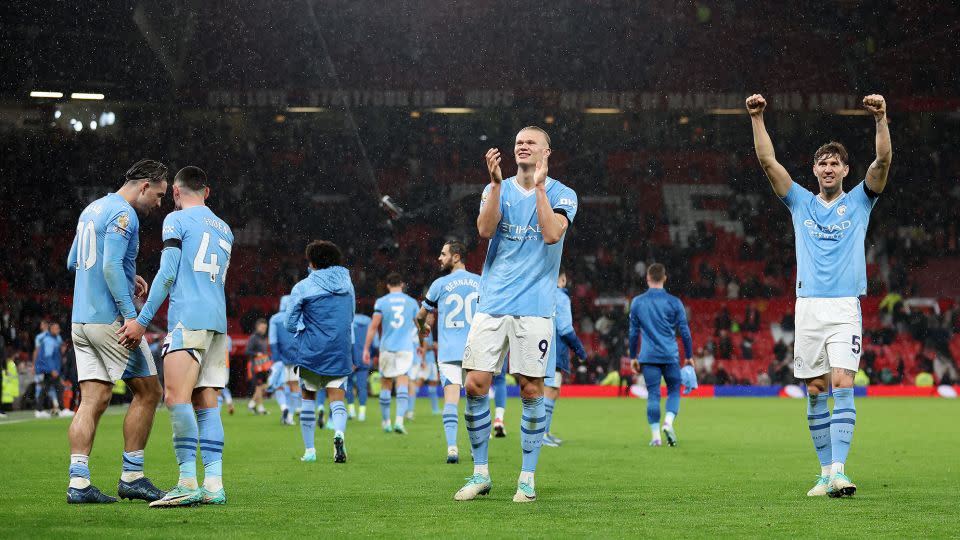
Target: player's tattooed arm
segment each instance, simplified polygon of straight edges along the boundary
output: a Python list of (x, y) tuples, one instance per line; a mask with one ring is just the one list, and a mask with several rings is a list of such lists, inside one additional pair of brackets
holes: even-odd
[(777, 161), (772, 141), (765, 127), (763, 115), (766, 105), (766, 101), (761, 94), (754, 94), (746, 99), (746, 107), (751, 119), (756, 154), (764, 171), (773, 189), (778, 196), (785, 197), (793, 183), (792, 179), (786, 169)]
[(874, 115), (876, 126), (875, 144), (876, 148), (876, 158), (869, 167), (866, 176), (867, 187), (873, 192), (879, 194), (884, 190), (892, 160), (892, 145), (887, 120), (885, 99), (880, 95), (868, 95), (863, 100), (863, 106)]
[(421, 306), (415, 318), (415, 321), (418, 327), (418, 336), (420, 347), (424, 346), (426, 336), (430, 335), (431, 331), (430, 325), (426, 323), (427, 315), (428, 311), (425, 307)]

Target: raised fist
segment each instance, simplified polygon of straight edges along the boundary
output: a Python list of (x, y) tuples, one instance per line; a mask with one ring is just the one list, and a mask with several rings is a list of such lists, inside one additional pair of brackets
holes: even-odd
[(762, 114), (767, 104), (765, 98), (759, 94), (750, 95), (746, 100), (746, 107), (750, 116), (756, 116)]
[(876, 94), (872, 94), (863, 98), (863, 106), (877, 117), (885, 116), (886, 112), (886, 104), (883, 96)]

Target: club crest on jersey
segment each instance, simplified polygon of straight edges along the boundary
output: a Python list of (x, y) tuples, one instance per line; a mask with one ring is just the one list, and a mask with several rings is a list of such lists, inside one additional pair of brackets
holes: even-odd
[(801, 357), (796, 357), (795, 360), (795, 370), (799, 370), (803, 368), (803, 361)]
[(117, 220), (119, 227), (123, 229), (127, 229), (130, 221), (127, 213), (124, 213), (119, 216)]
[(845, 205), (841, 205), (837, 208), (837, 212), (838, 216), (844, 216), (846, 212), (847, 208), (847, 206)]

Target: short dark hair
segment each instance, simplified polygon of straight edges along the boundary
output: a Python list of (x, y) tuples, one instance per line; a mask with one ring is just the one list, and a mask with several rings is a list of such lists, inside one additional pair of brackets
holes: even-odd
[(158, 161), (150, 159), (142, 159), (131, 166), (124, 175), (124, 179), (125, 183), (147, 180), (153, 183), (167, 180), (168, 170), (166, 166)]
[(389, 286), (401, 286), (404, 282), (403, 278), (400, 273), (396, 272), (392, 272), (386, 276), (386, 284)]
[(835, 156), (845, 165), (849, 164), (848, 157), (848, 153), (843, 144), (835, 141), (831, 141), (818, 148), (814, 155), (814, 163), (818, 162), (821, 158), (833, 155)]
[(203, 170), (195, 166), (188, 166), (179, 170), (175, 176), (174, 183), (195, 192), (203, 191), (208, 185), (207, 175)]
[(314, 268), (318, 270), (327, 268), (333, 266), (339, 266), (343, 264), (343, 256), (342, 252), (338, 246), (331, 242), (323, 240), (314, 240), (307, 245), (305, 251), (306, 258)]
[(659, 283), (664, 281), (666, 277), (666, 271), (664, 265), (660, 263), (654, 263), (648, 267), (647, 272), (647, 276), (652, 282)]
[(467, 253), (466, 247), (464, 243), (458, 240), (452, 240), (445, 243), (451, 255), (458, 255), (462, 262), (465, 258)]

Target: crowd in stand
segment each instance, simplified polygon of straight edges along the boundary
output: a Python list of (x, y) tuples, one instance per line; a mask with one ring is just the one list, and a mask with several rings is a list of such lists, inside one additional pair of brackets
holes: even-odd
[[(245, 301), (250, 297), (279, 297), (305, 272), (301, 250), (309, 238), (327, 238), (345, 247), (363, 310), (379, 294), (382, 279), (390, 269), (405, 273), (409, 291), (416, 296), (437, 276), (435, 256), (446, 237), (463, 238), (475, 254), (470, 260), (478, 272), (485, 247), (476, 239), (474, 215), (483, 172), (471, 156), (481, 156), (491, 139), (509, 141), (513, 130), (527, 123), (531, 115), (517, 112), (500, 132), (487, 132), (482, 138), (464, 136), (442, 122), (416, 121), (401, 113), (395, 122), (377, 123), (364, 115), (358, 119), (364, 136), (324, 129), (308, 122), (268, 118), (257, 128), (237, 129), (237, 121), (218, 111), (200, 111), (201, 121), (188, 119), (180, 112), (144, 114), (111, 132), (66, 132), (58, 128), (16, 129), (0, 134), (0, 166), (15, 181), (0, 183), (0, 198), (6, 202), (0, 219), (0, 313), (2, 313), (2, 351), (25, 362), (31, 359), (41, 319), (70, 326), (67, 305), (73, 282), (65, 264), (77, 214), (86, 202), (116, 188), (122, 173), (137, 158), (160, 158), (174, 170), (189, 163), (204, 166), (215, 183), (209, 205), (233, 227), (238, 244), (228, 281), (228, 315), (235, 323), (232, 332), (248, 333), (255, 320), (269, 313), (270, 306)], [(557, 131), (566, 153), (560, 151), (550, 173), (579, 191), (583, 209), (567, 236), (564, 263), (571, 278), (570, 290), (578, 329), (593, 354), (574, 366), (574, 382), (598, 382), (617, 369), (626, 352), (626, 299), (642, 291), (646, 266), (659, 261), (668, 267), (668, 288), (683, 298), (762, 300), (792, 296), (793, 237), (786, 210), (779, 207), (740, 141), (692, 142), (682, 134), (659, 143), (669, 151), (722, 152), (730, 156), (723, 174), (734, 191), (725, 208), (729, 219), (745, 224), (735, 256), (722, 259), (714, 252), (726, 233), (699, 222), (684, 242), (674, 241), (665, 212), (642, 210), (647, 193), (672, 175), (654, 157), (638, 170), (626, 192), (606, 166), (605, 146), (574, 120)], [(926, 270), (931, 259), (960, 252), (955, 209), (960, 206), (960, 159), (948, 151), (956, 143), (956, 133), (926, 131), (915, 123), (900, 127), (899, 137), (929, 142), (899, 150), (890, 185), (874, 212), (868, 242), (869, 294), (901, 293), (908, 300), (917, 295), (913, 276)], [(880, 328), (868, 328), (877, 344), (908, 334), (923, 345), (923, 359), (905, 358), (908, 367), (920, 363), (937, 381), (956, 380), (955, 359), (949, 344), (957, 332), (956, 308), (927, 313), (893, 303)], [(725, 322), (722, 311), (712, 340), (700, 344), (704, 379), (721, 384), (736, 381), (710, 359), (750, 359), (753, 334), (769, 330), (754, 318)], [(855, 156), (850, 178), (858, 178), (872, 157), (871, 126), (823, 119)], [(808, 168), (808, 152), (822, 136), (791, 134), (776, 138), (778, 151), (799, 182)], [(155, 271), (159, 258), (159, 214), (141, 221), (140, 273), (149, 279)], [(772, 358), (756, 358), (770, 366), (758, 381), (777, 384), (791, 381), (789, 340), (778, 340)], [(898, 382), (912, 377), (889, 368), (871, 369), (871, 350), (864, 356), (865, 371), (873, 382)], [(390, 195), (406, 212), (392, 218), (378, 203), (383, 195)], [(449, 177), (468, 178), (467, 197), (458, 198)], [(791, 321), (767, 321), (788, 329)], [(731, 333), (749, 337), (732, 341)]]

